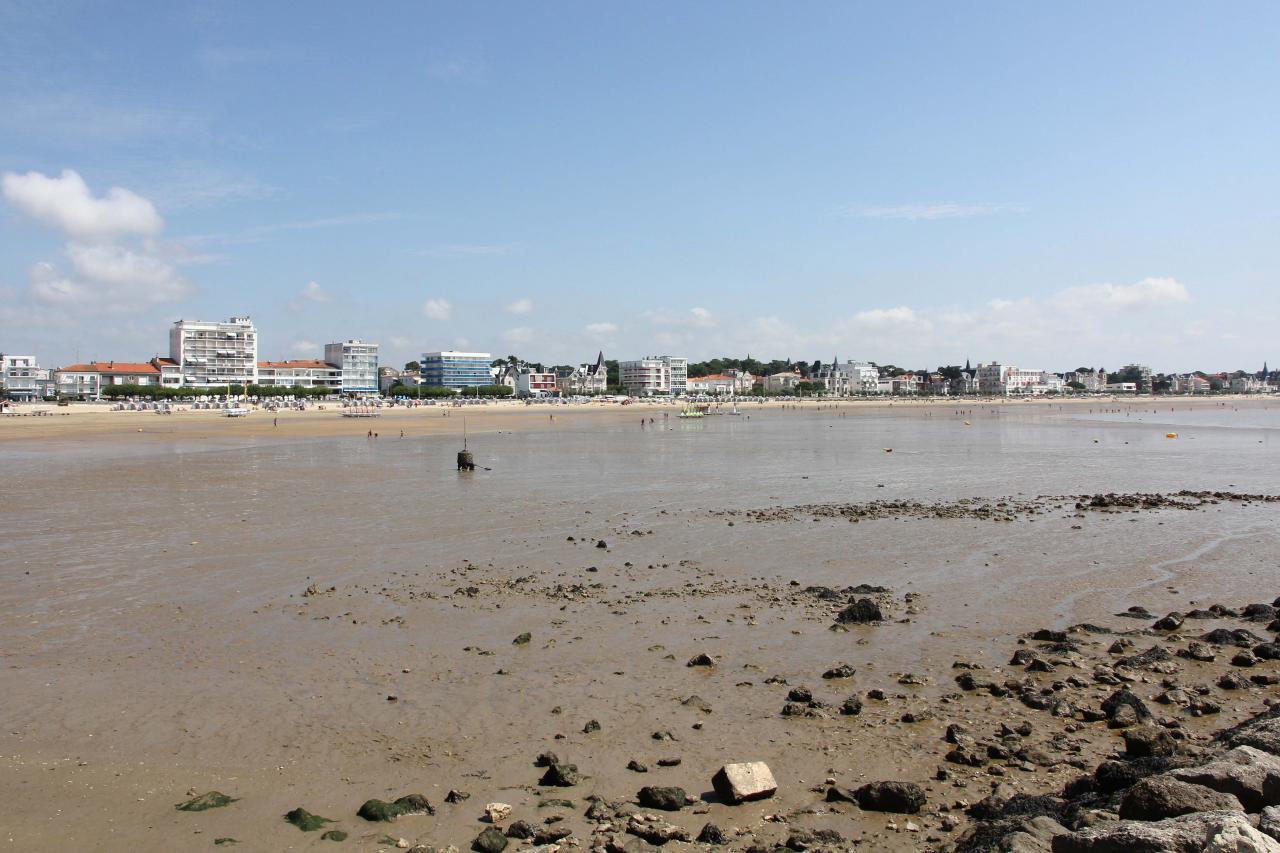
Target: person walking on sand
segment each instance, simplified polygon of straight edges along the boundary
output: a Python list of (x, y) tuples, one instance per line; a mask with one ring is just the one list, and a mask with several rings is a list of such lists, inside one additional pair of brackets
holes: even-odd
[(274, 417), (276, 418), (273, 418), (273, 428), (278, 427), (278, 417)]
[(369, 430), (367, 436), (368, 440), (373, 438), (373, 434), (372, 430)]
[(400, 431), (400, 438), (402, 439), (404, 436), (404, 431), (402, 428)]

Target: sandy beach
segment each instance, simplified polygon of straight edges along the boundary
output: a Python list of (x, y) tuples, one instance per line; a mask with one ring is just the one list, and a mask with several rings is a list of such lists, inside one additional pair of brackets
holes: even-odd
[[(485, 804), (502, 802), (531, 832), (513, 845), (641, 850), (638, 839), (687, 850), (708, 822), (723, 831), (729, 850), (769, 850), (790, 840), (813, 849), (944, 850), (974, 824), (964, 807), (1003, 789), (1053, 794), (1126, 746), (1097, 707), (1123, 683), (1168, 722), (1184, 750), (1206, 749), (1210, 733), (1265, 709), (1277, 688), (1246, 677), (1279, 671), (1271, 659), (1241, 669), (1221, 645), (1212, 661), (1174, 655), (1216, 627), (1272, 636), (1243, 609), (1275, 599), (1279, 504), (1256, 497), (1277, 491), (1279, 413), (1264, 402), (1220, 400), (1135, 402), (865, 403), (743, 406), (743, 414), (678, 423), (673, 409), (647, 405), (393, 409), (372, 421), (341, 419), (334, 410), (222, 417), (77, 410), (45, 418), (0, 418), (0, 452), (14, 493), (0, 575), (0, 697), (2, 839), (12, 850), (153, 850), (233, 847), (243, 850), (326, 849), (331, 843), (282, 819), (297, 806), (329, 819), (353, 850), (468, 848), (486, 826)], [(723, 763), (764, 760), (779, 783), (773, 798), (734, 806), (714, 795), (710, 778)], [(832, 794), (882, 780), (918, 785), (927, 803), (911, 815), (860, 807)], [(362, 802), (422, 793), (435, 812), (376, 824), (356, 815)], [(681, 787), (691, 802), (670, 813), (636, 802), (643, 786)], [(550, 751), (582, 777), (569, 787), (550, 786), (534, 759)], [(453, 471), (464, 412), (480, 472)], [(197, 813), (174, 809), (194, 795), (217, 790), (236, 802)], [(1153, 628), (1158, 617), (1225, 605), (1173, 631)], [(1170, 650), (1163, 670), (1120, 659), (1155, 646)], [(841, 622), (844, 610), (866, 599), (879, 618)], [(1146, 493), (1149, 497), (1094, 506), (1089, 495)], [(1065, 633), (1052, 650), (1029, 638), (1038, 630)], [(1190, 697), (1161, 703), (1171, 680)], [(1230, 672), (1244, 673), (1244, 686), (1217, 686)], [(1150, 617), (1117, 616), (1139, 605)]]

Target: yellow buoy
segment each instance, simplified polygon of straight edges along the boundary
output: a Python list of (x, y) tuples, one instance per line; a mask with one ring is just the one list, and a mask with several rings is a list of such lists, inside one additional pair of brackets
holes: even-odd
[(1171, 439), (1176, 439), (1178, 436), (1178, 434), (1174, 432), (1168, 432), (1170, 433), (1166, 433), (1166, 438)]

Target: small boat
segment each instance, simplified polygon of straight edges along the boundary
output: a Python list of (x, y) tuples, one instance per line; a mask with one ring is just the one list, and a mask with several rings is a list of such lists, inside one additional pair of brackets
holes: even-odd
[(252, 411), (248, 408), (242, 407), (229, 407), (231, 406), (223, 408), (222, 412), (225, 417), (245, 417)]
[(342, 417), (359, 418), (375, 418), (380, 416), (380, 412), (368, 407), (352, 407), (341, 412)]
[(678, 414), (677, 416), (681, 418), (702, 418), (706, 415), (703, 410), (686, 405)]

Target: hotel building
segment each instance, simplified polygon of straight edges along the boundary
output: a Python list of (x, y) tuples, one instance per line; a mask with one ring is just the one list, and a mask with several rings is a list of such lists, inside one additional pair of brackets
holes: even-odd
[(248, 317), (233, 317), (228, 321), (216, 322), (177, 320), (170, 331), (170, 358), (179, 366), (182, 386), (217, 386), (233, 384), (256, 384), (258, 344), (256, 329)]
[(423, 385), (452, 388), (456, 390), (487, 385), (493, 382), (490, 366), (491, 354), (449, 351), (423, 353), (420, 363)]

